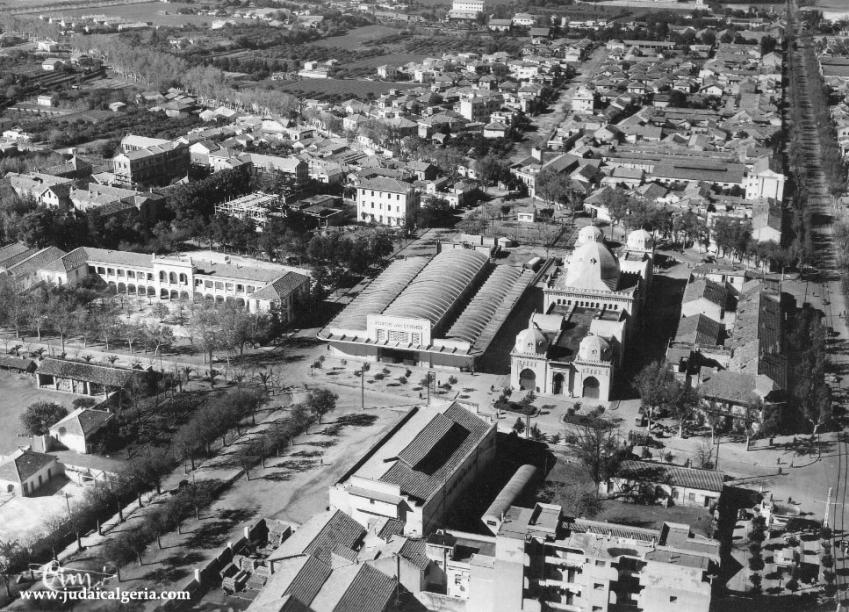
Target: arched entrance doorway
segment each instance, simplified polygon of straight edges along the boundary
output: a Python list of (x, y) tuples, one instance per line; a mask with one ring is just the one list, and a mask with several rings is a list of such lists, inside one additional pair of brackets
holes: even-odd
[(536, 376), (533, 370), (529, 369), (524, 369), (520, 374), (519, 383), (520, 381), (520, 388), (523, 390), (536, 390), (536, 386), (535, 382)]
[(563, 392), (564, 375), (561, 373), (557, 373), (553, 376), (552, 383), (552, 394), (557, 395), (562, 394)]
[(600, 384), (598, 380), (594, 377), (588, 377), (584, 379), (582, 396), (586, 398), (596, 399), (599, 398), (600, 392)]

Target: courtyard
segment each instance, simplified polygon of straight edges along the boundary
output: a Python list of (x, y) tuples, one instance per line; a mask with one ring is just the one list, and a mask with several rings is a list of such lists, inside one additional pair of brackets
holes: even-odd
[(24, 374), (14, 374), (0, 370), (0, 455), (7, 455), (19, 446), (32, 444), (31, 438), (22, 434), (22, 428), (20, 418), (28, 406), (38, 401), (54, 402), (72, 410), (72, 403), (78, 396), (66, 393), (37, 389), (33, 376)]

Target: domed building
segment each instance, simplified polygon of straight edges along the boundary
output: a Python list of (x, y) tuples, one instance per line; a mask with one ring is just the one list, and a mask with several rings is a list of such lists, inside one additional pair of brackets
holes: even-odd
[(654, 243), (650, 233), (640, 230), (631, 233), (618, 258), (605, 243), (603, 233), (597, 227), (587, 226), (579, 231), (574, 250), (564, 265), (554, 270), (544, 282), (544, 312), (532, 314), (528, 327), (518, 334), (511, 356), (511, 387), (518, 390), (533, 390), (536, 394), (605, 400), (611, 399), (616, 370), (621, 367), (627, 345), (637, 331), (640, 312), (651, 281)]
[(599, 227), (592, 225), (588, 225), (579, 230), (575, 245), (576, 247), (581, 246), (589, 242), (604, 242), (604, 236), (603, 232)]

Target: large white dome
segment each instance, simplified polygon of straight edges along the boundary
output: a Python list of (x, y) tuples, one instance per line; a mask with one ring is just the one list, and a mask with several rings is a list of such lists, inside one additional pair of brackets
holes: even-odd
[(627, 248), (630, 250), (650, 251), (653, 249), (654, 243), (652, 235), (646, 229), (637, 229), (629, 234), (627, 238)]
[(583, 361), (610, 361), (610, 344), (604, 339), (595, 335), (588, 335), (581, 340), (578, 353), (578, 358)]
[(618, 285), (620, 273), (620, 267), (617, 259), (602, 242), (591, 241), (584, 244), (575, 249), (570, 260), (564, 282), (565, 288), (605, 291), (614, 291)]
[(576, 241), (576, 247), (587, 243), (588, 242), (604, 242), (604, 235), (601, 229), (593, 225), (589, 225), (580, 229)]
[(531, 354), (544, 354), (548, 347), (548, 340), (542, 331), (532, 323), (529, 327), (517, 334), (514, 348), (516, 353)]

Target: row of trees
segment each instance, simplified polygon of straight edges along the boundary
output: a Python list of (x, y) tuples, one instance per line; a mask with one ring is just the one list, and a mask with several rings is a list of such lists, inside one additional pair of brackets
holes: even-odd
[(217, 305), (209, 303), (190, 304), (178, 301), (171, 311), (163, 302), (154, 306), (153, 313), (169, 323), (140, 322), (130, 318), (130, 302), (125, 302), (123, 308), (110, 293), (101, 293), (89, 288), (48, 287), (44, 285), (22, 294), (14, 282), (8, 279), (0, 279), (0, 325), (14, 329), (16, 338), (21, 339), (26, 332), (33, 333), (40, 342), (44, 334), (53, 334), (60, 339), (63, 354), (67, 339), (80, 338), (85, 348), (95, 341), (102, 343), (106, 351), (114, 350), (121, 342), (132, 354), (139, 350), (152, 351), (154, 359), (175, 344), (176, 338), (170, 323), (185, 325), (189, 331), (191, 343), (213, 363), (216, 352), (225, 352), (228, 360), (234, 355), (242, 356), (246, 347), (267, 344), (282, 333), (284, 326), (278, 309), (273, 308), (270, 313), (252, 313), (234, 304)]
[[(66, 516), (53, 518), (45, 524), (43, 537), (25, 549), (16, 542), (0, 542), (0, 571), (8, 581), (12, 574), (23, 570), (27, 563), (52, 557), (72, 539), (76, 538), (81, 549), (81, 535), (95, 527), (100, 533), (102, 521), (117, 512), (120, 522), (124, 521), (123, 506), (134, 498), (142, 505), (142, 493), (153, 490), (160, 494), (162, 480), (182, 459), (193, 463), (199, 456), (209, 456), (213, 443), (220, 439), (226, 444), (227, 433), (234, 428), (239, 436), (242, 424), (249, 415), (254, 415), (265, 399), (265, 393), (260, 389), (236, 387), (218, 395), (203, 404), (178, 402), (170, 409), (178, 411), (189, 404), (195, 412), (177, 431), (169, 448), (152, 448), (136, 457), (116, 479), (97, 483), (88, 489), (82, 501)], [(202, 508), (210, 503), (221, 483), (214, 481), (206, 481), (182, 486), (178, 493), (154, 504), (132, 528), (125, 528), (108, 539), (100, 552), (100, 559), (118, 568), (134, 559), (141, 563), (144, 550), (150, 542), (156, 541), (161, 549), (161, 537), (174, 529), (180, 530), (184, 521), (193, 514), (197, 519)], [(251, 465), (275, 453), (280, 454), (295, 438), (335, 409), (337, 396), (326, 389), (314, 389), (304, 403), (293, 406), (287, 419), (275, 422), (260, 434), (239, 445), (235, 455), (247, 472)], [(58, 412), (50, 410), (33, 410), (33, 427), (46, 428), (61, 417)]]

